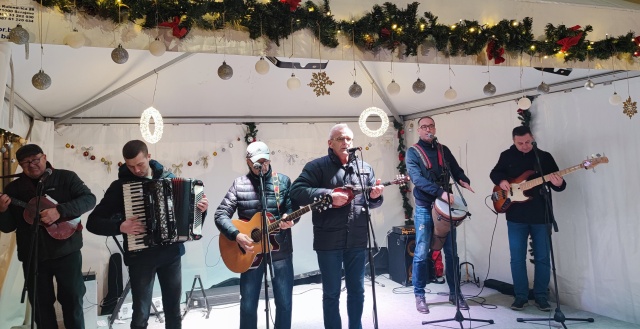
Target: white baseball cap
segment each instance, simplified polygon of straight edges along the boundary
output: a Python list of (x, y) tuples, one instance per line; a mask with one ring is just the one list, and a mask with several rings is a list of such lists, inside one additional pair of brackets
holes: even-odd
[(248, 145), (246, 153), (246, 157), (250, 159), (254, 163), (258, 161), (259, 159), (263, 159), (270, 160), (270, 151), (268, 147), (265, 143), (260, 141), (256, 141)]

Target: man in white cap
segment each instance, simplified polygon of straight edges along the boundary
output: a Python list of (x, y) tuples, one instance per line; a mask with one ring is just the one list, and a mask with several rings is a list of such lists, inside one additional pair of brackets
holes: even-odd
[(264, 272), (268, 263), (272, 263), (274, 276), (271, 280), (276, 307), (275, 328), (282, 329), (291, 329), (293, 274), (291, 228), (295, 221), (280, 221), (280, 230), (272, 235), (271, 243), (276, 242), (271, 253), (257, 254), (255, 249), (260, 246), (260, 241), (255, 241), (247, 234), (251, 232), (241, 232), (233, 223), (231, 219), (237, 209), (239, 219), (249, 220), (262, 210), (260, 194), (260, 173), (264, 178), (266, 205), (266, 211), (274, 216), (274, 220), (283, 219), (292, 211), (291, 201), (289, 195), (291, 182), (289, 177), (272, 171), (270, 164), (270, 150), (265, 143), (259, 141), (251, 143), (247, 148), (246, 160), (249, 171), (246, 175), (236, 178), (215, 213), (215, 223), (222, 234), (220, 238), (235, 241), (247, 252), (256, 254), (256, 258), (250, 268), (241, 274), (240, 281), (240, 329), (257, 329), (257, 310)]

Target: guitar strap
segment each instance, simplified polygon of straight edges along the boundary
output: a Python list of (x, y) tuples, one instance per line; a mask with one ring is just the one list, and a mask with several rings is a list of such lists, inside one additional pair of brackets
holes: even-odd
[[(422, 147), (417, 143), (412, 146), (409, 148), (414, 148), (417, 152), (426, 168), (428, 170), (432, 169), (432, 165), (426, 153)], [(437, 148), (438, 159), (438, 163), (441, 168), (443, 165), (443, 156), (439, 148)]]
[(280, 216), (280, 212), (279, 205), (280, 207), (279, 199), (279, 195), (280, 189), (278, 173), (274, 171), (272, 171), (272, 181), (274, 188), (274, 192), (276, 200), (276, 205), (278, 212), (278, 216)]

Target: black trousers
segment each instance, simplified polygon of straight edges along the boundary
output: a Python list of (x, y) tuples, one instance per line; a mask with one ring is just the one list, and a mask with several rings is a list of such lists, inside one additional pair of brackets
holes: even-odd
[[(57, 298), (62, 307), (64, 324), (66, 329), (84, 329), (83, 300), (86, 290), (82, 273), (82, 256), (79, 250), (68, 255), (55, 259), (41, 261), (38, 265), (37, 285), (37, 295), (36, 304), (33, 303), (32, 278), (27, 279), (27, 264), (23, 262), (23, 271), (25, 278), (28, 282), (28, 294), (30, 302), (35, 308), (35, 321), (38, 328), (53, 329), (58, 328), (54, 304)], [(57, 284), (57, 296), (53, 282), (54, 277)]]

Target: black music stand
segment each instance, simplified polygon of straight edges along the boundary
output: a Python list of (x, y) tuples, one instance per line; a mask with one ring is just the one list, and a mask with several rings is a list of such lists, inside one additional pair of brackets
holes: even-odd
[(200, 290), (204, 299), (204, 302), (207, 309), (207, 312), (205, 318), (208, 319), (211, 311), (211, 308), (208, 302), (206, 294), (201, 280), (200, 275), (195, 275), (193, 282), (192, 287), (189, 293), (186, 303), (186, 308), (181, 318), (184, 319), (184, 318), (190, 309), (191, 307), (190, 303), (192, 299), (193, 294), (196, 284), (196, 282), (198, 282), (200, 286)]
[(556, 302), (555, 312), (553, 317), (539, 318), (517, 318), (517, 322), (536, 321), (545, 321), (549, 322), (552, 320), (561, 324), (566, 329), (565, 321), (594, 322), (594, 318), (566, 318), (561, 310), (556, 272), (554, 252), (552, 241), (552, 225), (554, 231), (558, 233), (558, 227), (553, 214), (551, 202), (551, 193), (545, 180), (538, 152), (537, 143), (532, 141), (533, 150), (536, 160), (537, 169), (541, 176), (542, 182), (542, 187), (540, 191), (545, 201), (545, 225), (547, 225), (549, 237), (549, 248), (554, 285)]
[(253, 166), (259, 171), (260, 191), (260, 197), (262, 209), (261, 212), (262, 217), (261, 226), (261, 239), (262, 249), (264, 256), (260, 265), (263, 269), (264, 292), (265, 300), (265, 308), (266, 328), (270, 329), (270, 306), (268, 289), (269, 285), (267, 275), (268, 272), (273, 282), (274, 274), (271, 253), (271, 246), (268, 228), (269, 224), (267, 214), (267, 204), (265, 188), (265, 176), (262, 167), (264, 165), (257, 162)]
[[(453, 238), (457, 236), (456, 227), (453, 220), (451, 205), (449, 203), (449, 219), (450, 229), (449, 234), (451, 234), (450, 239), (451, 246), (453, 257), (453, 262), (454, 266), (453, 270), (454, 282), (454, 297), (456, 308), (456, 315), (452, 318), (429, 321), (422, 321), (422, 325), (451, 321), (455, 321), (459, 323), (461, 329), (463, 328), (462, 322), (465, 321), (485, 322), (484, 323), (494, 324), (494, 321), (490, 319), (489, 320), (469, 318), (465, 318), (460, 309), (459, 297), (458, 294), (462, 295), (460, 289), (459, 266), (456, 265), (456, 259), (458, 259), (457, 249), (457, 239)], [(443, 168), (444, 184), (443, 188), (447, 193), (448, 200), (451, 189), (450, 181), (453, 180), (455, 186), (465, 206), (466, 206), (466, 202), (462, 195), (456, 179), (452, 178), (449, 165), (444, 156), (443, 145), (436, 141), (434, 136), (433, 142), (437, 144), (438, 150), (443, 156)]]
[[(126, 284), (120, 297), (119, 297), (111, 315), (108, 316), (108, 328), (111, 329), (114, 322), (123, 304), (125, 299), (131, 288), (130, 280), (128, 279)], [(151, 307), (152, 307), (157, 318), (160, 323), (163, 323), (164, 321), (163, 317), (161, 316), (156, 307), (155, 304), (151, 303)], [(123, 256), (124, 254), (124, 250), (119, 242), (115, 236), (112, 236), (118, 247)]]

